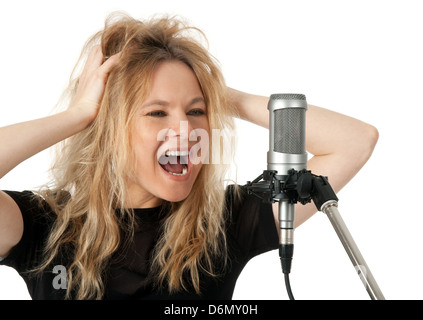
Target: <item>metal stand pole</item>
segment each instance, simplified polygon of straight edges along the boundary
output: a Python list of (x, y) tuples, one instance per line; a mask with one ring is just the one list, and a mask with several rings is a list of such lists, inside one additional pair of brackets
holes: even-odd
[(372, 300), (385, 300), (385, 299), (371, 272), (357, 246), (343, 220), (338, 210), (337, 200), (330, 200), (323, 204), (320, 211), (324, 212), (328, 217), (347, 253)]

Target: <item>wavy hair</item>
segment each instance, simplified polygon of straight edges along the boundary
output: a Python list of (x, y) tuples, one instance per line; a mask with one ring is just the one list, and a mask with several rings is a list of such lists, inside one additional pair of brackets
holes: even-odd
[[(153, 68), (161, 61), (179, 60), (189, 66), (197, 77), (207, 105), (207, 113), (210, 129), (233, 130), (232, 110), (226, 98), (226, 86), (217, 62), (209, 53), (201, 41), (205, 40), (204, 34), (198, 29), (190, 26), (178, 17), (155, 17), (142, 22), (122, 13), (114, 13), (106, 19), (104, 30), (97, 33), (88, 40), (72, 75), (66, 96), (70, 102), (78, 87), (78, 73), (90, 48), (100, 43), (105, 58), (121, 52), (120, 60), (109, 75), (98, 116), (88, 128), (61, 143), (52, 171), (53, 177), (51, 184), (40, 193), (53, 210), (56, 217), (45, 247), (44, 261), (38, 270), (43, 271), (64, 250), (71, 255), (71, 263), (68, 267), (68, 279), (67, 298), (84, 299), (101, 299), (104, 294), (104, 276), (113, 254), (125, 240), (124, 234), (133, 235), (135, 224), (133, 212), (127, 205), (127, 179), (134, 171), (134, 154), (131, 147), (130, 133), (136, 109), (148, 94)], [(226, 261), (225, 233), (224, 182), (227, 166), (223, 165), (204, 164), (188, 197), (181, 202), (168, 204), (170, 213), (164, 222), (162, 235), (155, 247), (151, 271), (154, 276), (156, 285), (171, 292), (192, 288), (199, 294), (201, 273), (216, 275), (221, 271), (215, 268), (212, 260)]]

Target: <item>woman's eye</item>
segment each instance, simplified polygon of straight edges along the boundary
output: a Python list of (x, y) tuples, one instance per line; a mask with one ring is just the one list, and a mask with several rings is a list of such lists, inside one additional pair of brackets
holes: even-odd
[(166, 116), (166, 113), (163, 111), (154, 111), (147, 113), (147, 116), (156, 117), (162, 117)]
[(188, 115), (198, 116), (201, 115), (205, 115), (205, 111), (202, 109), (192, 109), (194, 110), (190, 110), (188, 113)]

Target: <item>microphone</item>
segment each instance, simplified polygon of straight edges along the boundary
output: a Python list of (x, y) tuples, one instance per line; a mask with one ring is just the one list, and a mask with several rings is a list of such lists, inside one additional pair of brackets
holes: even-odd
[[(267, 155), (268, 171), (276, 171), (275, 176), (276, 181), (285, 183), (289, 176), (289, 172), (292, 168), (297, 171), (305, 170), (307, 167), (307, 153), (305, 147), (305, 113), (308, 108), (305, 95), (301, 94), (272, 94), (268, 103), (269, 117), (269, 150)], [(283, 191), (282, 188), (277, 188), (273, 195), (273, 202), (278, 202), (279, 208), (280, 245), (279, 252), (281, 260), (283, 272), (286, 276), (290, 272), (293, 252), (293, 246), (295, 205)]]

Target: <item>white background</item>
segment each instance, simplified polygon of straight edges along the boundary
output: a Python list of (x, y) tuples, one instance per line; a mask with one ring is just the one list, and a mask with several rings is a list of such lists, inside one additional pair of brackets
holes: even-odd
[[(403, 0), (305, 1), (257, 0), (223, 1), (134, 1), (80, 0), (64, 1), (1, 1), (0, 9), (0, 126), (49, 115), (66, 84), (73, 66), (86, 39), (101, 28), (107, 15), (114, 10), (123, 10), (137, 18), (145, 18), (157, 13), (180, 14), (204, 31), (210, 43), (210, 50), (219, 60), (229, 86), (248, 92), (264, 95), (275, 93), (305, 93), (308, 102), (358, 118), (376, 126), (380, 134), (380, 139), (372, 157), (360, 173), (338, 194), (340, 212), (387, 299), (423, 299), (423, 260), (421, 254), (423, 215), (421, 204), (423, 175), (420, 168), (422, 127), (421, 121), (423, 77), (422, 8), (419, 1)], [(291, 284), (296, 299), (370, 299), (327, 218), (323, 213), (318, 213), (296, 231), (294, 258), (291, 275)], [(252, 260), (243, 271), (234, 294), (234, 299), (287, 299), (277, 251), (272, 251)], [(267, 130), (239, 121), (238, 183), (252, 180), (266, 168)], [(50, 152), (43, 152), (18, 166), (0, 181), (0, 189), (22, 190), (34, 188), (46, 181)], [(10, 268), (0, 267), (0, 299), (29, 298), (22, 280)]]

